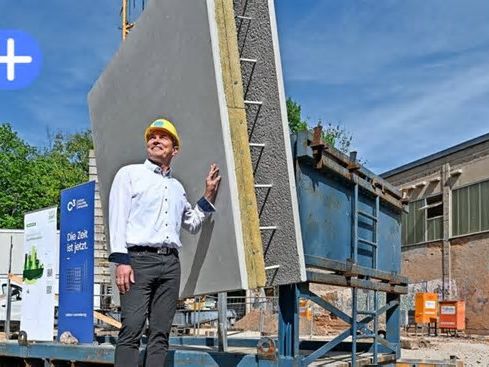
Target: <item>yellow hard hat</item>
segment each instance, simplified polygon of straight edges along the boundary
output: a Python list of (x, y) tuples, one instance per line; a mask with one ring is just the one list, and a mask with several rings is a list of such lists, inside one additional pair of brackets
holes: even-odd
[(146, 142), (148, 142), (151, 132), (157, 130), (161, 130), (165, 131), (173, 137), (175, 146), (181, 147), (180, 146), (180, 139), (177, 132), (175, 127), (170, 121), (166, 119), (161, 118), (154, 121), (146, 128), (145, 133), (145, 138)]

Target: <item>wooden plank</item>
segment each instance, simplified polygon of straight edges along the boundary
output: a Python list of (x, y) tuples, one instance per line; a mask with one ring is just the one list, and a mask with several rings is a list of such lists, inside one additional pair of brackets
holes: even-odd
[(316, 283), (327, 284), (345, 287), (359, 288), (364, 289), (369, 289), (391, 293), (408, 294), (408, 286), (393, 285), (386, 283), (380, 282), (376, 282), (369, 280), (365, 280), (354, 278), (348, 278), (343, 275), (323, 273), (307, 270), (307, 277), (308, 281)]
[(101, 321), (107, 324), (117, 328), (120, 329), (122, 325), (121, 322), (118, 321), (97, 311), (93, 311), (93, 315), (96, 319)]
[(334, 271), (341, 272), (346, 272), (347, 270), (346, 264), (342, 262), (321, 257), (310, 255), (305, 255), (306, 266), (310, 266), (317, 267), (321, 269)]
[(311, 266), (326, 270), (329, 270), (344, 273), (351, 277), (352, 276), (367, 276), (376, 279), (387, 281), (391, 284), (407, 285), (409, 281), (408, 278), (397, 274), (369, 268), (353, 264), (351, 261), (342, 262), (334, 260), (315, 256), (307, 255), (305, 256), (306, 266)]
[(391, 284), (407, 285), (409, 282), (408, 278), (397, 274), (368, 268), (354, 264), (350, 261), (347, 261), (346, 268), (347, 266), (347, 273), (358, 275), (368, 276), (372, 278), (377, 279), (388, 281)]
[(248, 137), (246, 111), (245, 111), (242, 79), (237, 40), (233, 4), (231, 0), (216, 0), (216, 20), (218, 26), (220, 57), (223, 79), (234, 157), (235, 169), (238, 187), (238, 193), (241, 217), (246, 266), (248, 275), (248, 288), (264, 287), (266, 279), (262, 241), (259, 226), (258, 208), (254, 186), (254, 181)]

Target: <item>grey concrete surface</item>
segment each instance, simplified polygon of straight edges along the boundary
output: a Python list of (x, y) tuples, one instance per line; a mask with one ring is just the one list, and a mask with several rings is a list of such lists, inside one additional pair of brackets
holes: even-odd
[(255, 183), (274, 185), (269, 191), (265, 188), (257, 189), (257, 197), (261, 226), (278, 226), (277, 231), (262, 231), (266, 267), (279, 266), (279, 268), (267, 271), (267, 283), (271, 285), (288, 284), (305, 280), (305, 267), (299, 223), (297, 201), (290, 149), (290, 144), (283, 91), (283, 84), (273, 2), (265, 0), (234, 0), (235, 14), (254, 18), (250, 21), (237, 18), (238, 42), (242, 58), (257, 59), (256, 65), (246, 62), (242, 63), (243, 82), (246, 100), (263, 102), (262, 106), (252, 105), (247, 106), (248, 124), (251, 142), (265, 144), (265, 149), (252, 148), (252, 158), (255, 169)]
[(143, 162), (145, 158), (144, 129), (151, 121), (160, 116), (167, 117), (175, 123), (182, 141), (181, 151), (174, 161), (173, 174), (183, 183), (190, 201), (194, 203), (203, 195), (205, 177), (212, 162), (216, 162), (220, 167), (223, 178), (216, 204), (217, 210), (198, 235), (193, 236), (182, 231), (183, 247), (181, 251), (182, 274), (181, 297), (247, 288), (247, 279), (242, 240), (231, 144), (220, 74), (215, 72), (215, 67), (217, 39), (212, 40), (213, 29), (208, 14), (208, 3), (213, 4), (211, 0), (172, 0), (158, 1), (152, 0), (140, 17), (136, 26), (118, 51), (89, 94), (89, 102), (95, 146), (101, 197), (106, 218), (108, 195), (113, 177), (120, 167), (127, 164)]

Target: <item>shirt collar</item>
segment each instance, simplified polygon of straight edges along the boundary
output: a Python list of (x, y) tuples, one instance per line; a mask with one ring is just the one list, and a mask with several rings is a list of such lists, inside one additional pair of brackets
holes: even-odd
[(148, 159), (146, 159), (144, 163), (145, 167), (152, 171), (152, 172), (163, 175), (165, 177), (172, 177), (172, 170), (171, 167), (168, 171), (164, 172), (163, 171), (160, 167), (152, 162)]

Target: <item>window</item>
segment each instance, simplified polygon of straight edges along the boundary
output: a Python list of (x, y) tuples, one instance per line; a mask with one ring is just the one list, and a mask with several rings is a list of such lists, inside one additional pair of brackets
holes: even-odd
[(489, 230), (489, 181), (485, 181), (458, 189), (452, 191), (452, 236), (457, 236)]
[(443, 204), (442, 195), (440, 194), (427, 198), (409, 203), (409, 213), (403, 215), (402, 222), (402, 241), (403, 245), (406, 245), (438, 240), (443, 239)]
[(402, 232), (403, 244), (413, 244), (421, 242), (424, 242), (425, 224), (425, 210), (419, 210), (424, 204), (424, 200), (420, 200), (413, 202), (409, 203), (409, 213), (403, 215), (403, 228)]
[(441, 194), (438, 195), (426, 198), (427, 226), (427, 236), (426, 240), (431, 241), (438, 240), (443, 238), (443, 199)]
[[(452, 210), (451, 214), (452, 224), (452, 236), (458, 236), (486, 231), (489, 231), (489, 180), (464, 187), (452, 191)], [(439, 240), (443, 238), (443, 201), (441, 193), (427, 198), (409, 203), (409, 213), (403, 215), (402, 222), (402, 244), (406, 245)]]

